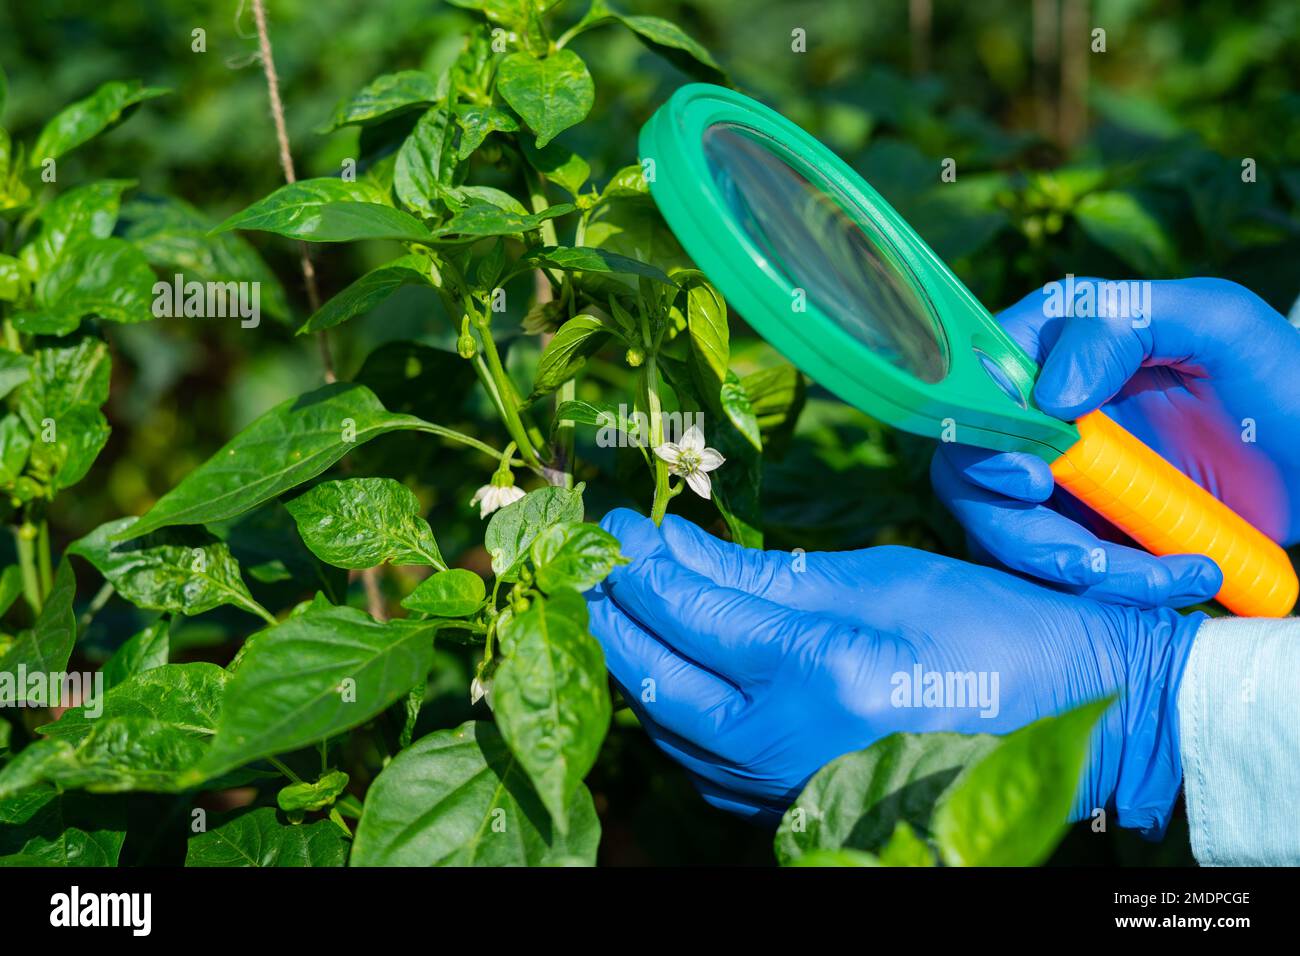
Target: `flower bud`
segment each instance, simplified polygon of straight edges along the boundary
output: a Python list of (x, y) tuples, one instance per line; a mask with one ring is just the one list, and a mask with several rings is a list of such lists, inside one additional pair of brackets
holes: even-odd
[(473, 336), (467, 333), (462, 333), (457, 340), (457, 351), (460, 356), (465, 359), (472, 359), (476, 353), (476, 344)]
[(626, 351), (625, 360), (629, 367), (635, 368), (639, 367), (643, 364), (645, 356), (643, 351), (639, 348), (635, 347), (631, 347)]

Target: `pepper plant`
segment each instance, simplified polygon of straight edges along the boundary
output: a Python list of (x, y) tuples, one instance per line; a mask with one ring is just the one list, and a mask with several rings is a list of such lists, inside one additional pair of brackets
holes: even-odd
[[(555, 139), (589, 113), (595, 83), (571, 43), (590, 30), (622, 25), (659, 51), (715, 80), (723, 75), (707, 52), (667, 20), (620, 15), (602, 2), (558, 37), (541, 4), (464, 3), (486, 17), (441, 76), (410, 69), (380, 77), (340, 106), (325, 128), (360, 127), (359, 155), (335, 177), (294, 181), (225, 221), (209, 241), (244, 249), (234, 230), (258, 230), (308, 242), (397, 241), (405, 251), (346, 287), (301, 323), (301, 333), (319, 335), (368, 311), (404, 284), (431, 288), (456, 336), (455, 355), (412, 345), (408, 352), (444, 369), (453, 360), (472, 371), (509, 437), (504, 449), (449, 425), (387, 408), (367, 381), (334, 382), (267, 411), (140, 516), (108, 522), (66, 549), (103, 577), (99, 605), (113, 594), (161, 616), (104, 665), (113, 680), (101, 699), (36, 725), (0, 772), (0, 794), (21, 855), (53, 852), (23, 826), (39, 819), (38, 798), (75, 791), (198, 794), (254, 783), (277, 803), (194, 828), (185, 860), (200, 865), (260, 846), (269, 863), (593, 862), (600, 828), (583, 779), (597, 757), (613, 709), (600, 648), (588, 631), (583, 592), (621, 561), (616, 540), (585, 519), (575, 430), (594, 426), (645, 462), (644, 495), (657, 519), (684, 488), (714, 501), (738, 537), (757, 542), (755, 473), (765, 434), (792, 421), (802, 391), (792, 368), (744, 380), (729, 371), (726, 304), (678, 250), (649, 201), (645, 169), (634, 164), (596, 189), (587, 162)], [(392, 477), (350, 477), (345, 455), (392, 431), (463, 445), (482, 456), (485, 482), (474, 500), (484, 517), (492, 580), (448, 563), (413, 491)], [(253, 596), (231, 546), (240, 532), (287, 513), (320, 588), (296, 605), (268, 608)], [(37, 620), (7, 655), (66, 664), (75, 640), (73, 566), (64, 560), (57, 575), (21, 550), (20, 575)], [(437, 646), (480, 648), (471, 694), (494, 715), (411, 741)], [(88, 299), (84, 265), (65, 308), (53, 282), (35, 283), (45, 309), (32, 315), (16, 284), (9, 332), (70, 336), (83, 314), (118, 321), (149, 318), (147, 298)], [(230, 665), (167, 662), (170, 621), (227, 606), (245, 612), (250, 631)], [(339, 574), (383, 565), (422, 566), (433, 572), (401, 600), (401, 616), (386, 621), (349, 606)], [(26, 502), (83, 476), (107, 431), (94, 406), (83, 412), (89, 435), (55, 466), (33, 454), (28, 474), (5, 485)], [(602, 348), (622, 355), (636, 382), (622, 409), (576, 400), (575, 382), (587, 359)], [(112, 231), (105, 200), (82, 216), (97, 236), (80, 242), (81, 256), (118, 257), (101, 273), (121, 291), (128, 257), (142, 287), (152, 280), (144, 253)], [(507, 373), (506, 348), (520, 333), (545, 339), (530, 383)], [(74, 829), (84, 851), (111, 863), (125, 838), (118, 829)], [(701, 413), (733, 462), (706, 445), (700, 426), (666, 433), (669, 410)], [(79, 396), (106, 398), (108, 367), (85, 361)], [(529, 298), (522, 330), (504, 326), (511, 296)], [(729, 471), (752, 484), (747, 498), (710, 479)], [(18, 535), (24, 549), (41, 534), (27, 509)], [(403, 716), (395, 742), (383, 738), (382, 718), (390, 711)], [(35, 411), (5, 419), (11, 429), (39, 423)]]
[[(359, 148), (335, 176), (293, 181), (209, 230), (196, 210), (170, 199), (119, 211), (124, 181), (83, 184), (46, 202), (32, 198), (31, 171), (109, 126), (157, 90), (112, 83), (51, 121), (25, 161), (0, 131), (0, 207), (6, 225), (0, 275), (6, 347), (1, 353), (0, 479), (15, 528), (16, 562), (0, 576), (0, 615), (28, 626), (0, 642), (0, 673), (62, 671), (89, 622), (114, 599), (158, 616), (119, 646), (96, 675), (102, 690), (59, 713), (31, 694), (21, 720), (0, 721), (0, 857), (4, 862), (107, 865), (144, 858), (160, 830), (182, 828), (186, 865), (593, 864), (601, 828), (585, 778), (599, 756), (615, 704), (582, 595), (623, 560), (613, 537), (585, 519), (585, 483), (608, 477), (578, 450), (613, 444), (637, 465), (625, 485), (658, 521), (684, 491), (710, 502), (734, 541), (762, 546), (758, 500), (761, 456), (788, 439), (804, 402), (803, 379), (776, 360), (745, 376), (732, 369), (726, 302), (682, 252), (648, 198), (653, 162), (629, 165), (595, 186), (589, 164), (560, 138), (592, 110), (596, 83), (576, 48), (594, 30), (625, 29), (699, 79), (726, 81), (710, 53), (666, 19), (621, 14), (601, 0), (563, 31), (555, 25), (564, 5), (533, 0), (453, 0), (484, 18), (441, 74), (410, 68), (379, 77), (339, 106), (322, 131), (354, 130)], [(451, 329), (454, 352), (411, 341), (380, 346), (352, 380), (331, 382), (267, 410), (140, 515), (110, 521), (71, 543), (55, 569), (43, 516), (56, 494), (81, 480), (107, 440), (108, 323), (149, 320), (152, 266), (181, 269), (194, 277), (262, 281), (271, 311), (289, 319), (283, 292), (238, 231), (257, 231), (307, 243), (388, 242), (402, 252), (349, 284), (298, 324), (301, 335), (328, 336), (407, 285), (432, 290), (428, 327)], [(783, 863), (923, 862), (987, 862), (1037, 862), (1055, 842), (1091, 715), (1013, 738), (911, 741), (915, 768), (972, 766), (931, 816), (839, 798), (835, 816), (819, 816), (818, 800), (846, 782), (872, 795), (908, 784), (874, 749), (836, 761), (809, 784), (777, 837)], [(478, 574), (467, 554), (445, 554), (415, 490), (391, 475), (375, 474), (368, 444), (401, 435), (478, 457), (483, 486), (460, 507), (479, 511), (491, 574)], [(1042, 761), (1055, 754), (1050, 788), (1011, 805), (1021, 849), (962, 843), (1000, 777), (995, 760)], [(176, 662), (170, 639), (183, 617), (238, 613), (245, 635), (229, 663)], [(474, 718), (415, 736), (445, 656), (471, 656)], [(499, 421), (499, 441), (425, 414), (429, 389), (454, 390), (474, 383)], [(349, 604), (348, 577), (381, 570), (400, 600), (371, 614)], [(585, 375), (611, 355), (625, 368), (622, 400), (578, 396)], [(77, 573), (103, 581), (77, 616)], [(537, 338), (537, 361), (512, 362), (512, 351)], [(386, 568), (427, 569), (412, 588)], [(157, 808), (159, 816), (132, 821), (131, 805)], [(234, 787), (253, 803), (226, 810)], [(872, 839), (854, 821), (873, 812)]]

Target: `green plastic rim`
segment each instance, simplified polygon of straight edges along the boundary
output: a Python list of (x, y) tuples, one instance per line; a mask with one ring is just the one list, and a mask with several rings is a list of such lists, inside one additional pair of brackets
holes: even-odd
[[(708, 84), (690, 84), (679, 89), (641, 128), (639, 150), (654, 201), (685, 250), (747, 322), (800, 370), (848, 403), (897, 428), (942, 440), (955, 440), (1003, 451), (1030, 451), (1051, 462), (1079, 440), (1075, 427), (1035, 409), (1031, 394), (1038, 368), (929, 246), (877, 192), (819, 141), (774, 111), (735, 91)], [(705, 134), (718, 125), (737, 127), (759, 142), (771, 142), (774, 154), (811, 183), (821, 185), (862, 232), (881, 258), (900, 268), (900, 281), (914, 291), (938, 323), (940, 347), (945, 349), (946, 375), (928, 382), (875, 351), (848, 331), (808, 295), (795, 312), (796, 286), (758, 247), (719, 190), (705, 148)]]

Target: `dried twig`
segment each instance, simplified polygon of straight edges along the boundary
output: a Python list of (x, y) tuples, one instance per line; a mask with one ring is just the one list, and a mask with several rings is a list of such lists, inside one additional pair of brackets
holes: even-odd
[[(296, 179), (276, 70), (268, 31), (264, 0), (251, 0), (259, 46), (259, 57), (262, 63), (278, 145), (280, 162), (286, 182), (292, 184)], [(386, 619), (385, 603), (380, 585), (378, 568), (369, 568), (360, 573), (366, 594), (369, 613), (378, 620)], [(306, 242), (300, 244), (300, 264), (309, 303), (313, 313), (319, 309), (321, 303), (314, 270)], [(317, 332), (326, 383), (331, 383), (337, 380), (326, 332)]]

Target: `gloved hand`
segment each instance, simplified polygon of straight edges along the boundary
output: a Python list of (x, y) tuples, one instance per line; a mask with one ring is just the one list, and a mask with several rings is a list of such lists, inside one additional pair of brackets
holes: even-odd
[[(661, 527), (622, 508), (607, 515), (601, 525), (618, 538), (629, 561), (588, 594), (592, 631), (602, 643), (610, 671), (654, 741), (688, 769), (707, 801), (735, 812), (775, 819), (823, 764), (896, 731), (1008, 732), (1040, 718), (1118, 692), (1121, 696), (1100, 722), (1073, 810), (1077, 819), (1100, 807), (1115, 808), (1120, 825), (1162, 832), (1181, 784), (1175, 697), (1200, 616), (1109, 605), (1044, 588), (1003, 572), (903, 547), (878, 547), (853, 552), (792, 554), (745, 549), (715, 539), (688, 522), (670, 515)], [(911, 689), (919, 674), (974, 674), (977, 699), (921, 708)]]
[[(1069, 421), (1098, 407), (1260, 530), (1285, 545), (1300, 541), (1300, 391), (1294, 380), (1300, 364), (1300, 333), (1260, 298), (1233, 282), (1199, 278), (1152, 282), (1148, 319), (1082, 317), (1046, 318), (1042, 290), (1032, 293), (997, 317), (1007, 331), (1042, 367), (1033, 395), (1039, 408)], [(1124, 535), (1065, 492), (1056, 492), (1048, 464), (1033, 454), (995, 452), (954, 444), (940, 444), (930, 470), (935, 491), (967, 530), (975, 553), (1074, 593), (1127, 604), (1185, 606), (1212, 597), (1221, 585), (1221, 573), (1210, 559), (1197, 555), (1154, 556), (1126, 542)], [(1096, 287), (1097, 279), (1075, 279), (1075, 288)]]

